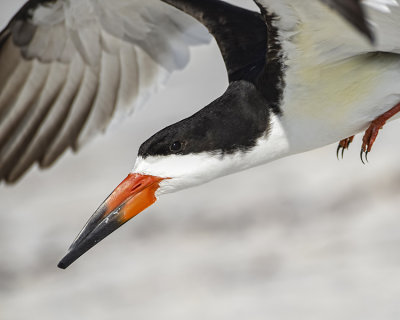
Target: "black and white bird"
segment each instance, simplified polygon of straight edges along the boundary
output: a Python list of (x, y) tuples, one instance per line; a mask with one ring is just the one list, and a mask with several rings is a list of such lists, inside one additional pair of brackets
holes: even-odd
[(397, 0), (255, 0), (260, 12), (251, 11), (217, 0), (30, 0), (16, 15), (0, 35), (0, 181), (15, 182), (35, 163), (47, 168), (68, 148), (78, 149), (96, 133), (104, 131), (115, 114), (125, 114), (136, 108), (173, 71), (184, 67), (189, 59), (189, 46), (209, 42), (209, 35), (204, 28), (216, 39), (225, 63), (229, 79), (229, 86), (223, 95), (190, 117), (161, 130), (141, 145), (132, 171), (95, 212), (59, 264), (60, 268), (66, 268), (80, 256), (120, 226), (155, 202), (160, 195), (193, 186), (292, 154), (302, 152), (340, 141), (338, 151), (346, 149), (352, 140), (353, 135), (367, 129), (364, 137), (361, 157), (365, 159), (381, 127), (400, 110), (400, 8)]

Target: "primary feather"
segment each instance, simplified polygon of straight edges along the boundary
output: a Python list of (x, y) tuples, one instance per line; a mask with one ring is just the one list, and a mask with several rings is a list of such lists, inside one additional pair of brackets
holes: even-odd
[(209, 37), (193, 18), (158, 0), (117, 0), (113, 1), (99, 0), (41, 1), (35, 0), (27, 3), (12, 20), (0, 36), (0, 180), (15, 181), (36, 161), (44, 168), (50, 165), (68, 148), (78, 149), (95, 134), (105, 130), (116, 112), (127, 113), (143, 103), (148, 95), (164, 82), (170, 72), (184, 67), (189, 62), (189, 46), (210, 41)]

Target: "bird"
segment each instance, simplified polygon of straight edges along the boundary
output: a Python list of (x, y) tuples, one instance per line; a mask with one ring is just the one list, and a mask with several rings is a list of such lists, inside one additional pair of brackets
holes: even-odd
[(60, 268), (65, 269), (96, 244), (154, 203), (162, 195), (191, 187), (290, 155), (310, 150), (339, 141), (337, 153), (348, 148), (355, 134), (365, 131), (360, 158), (366, 160), (380, 129), (400, 111), (400, 41), (398, 37), (400, 10), (397, 0), (253, 0), (259, 11), (248, 10), (221, 0), (66, 0), (30, 0), (20, 9), (0, 35), (0, 181), (14, 183), (35, 163), (44, 168), (49, 167), (69, 148), (77, 151), (99, 132), (104, 132), (113, 117), (129, 114), (163, 83), (171, 72), (184, 68), (189, 60), (189, 47), (209, 42), (211, 37), (215, 38), (226, 66), (229, 85), (221, 96), (191, 116), (160, 130), (141, 145), (133, 169), (93, 214), (59, 263)]

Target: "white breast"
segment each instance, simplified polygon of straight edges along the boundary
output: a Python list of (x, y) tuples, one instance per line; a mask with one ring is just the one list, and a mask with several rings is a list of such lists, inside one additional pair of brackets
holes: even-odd
[(281, 119), (294, 152), (299, 152), (330, 144), (365, 130), (374, 119), (400, 102), (400, 57), (393, 54), (380, 54), (376, 53), (359, 56), (329, 64), (313, 64), (312, 59), (298, 55), (294, 60), (288, 60), (288, 68), (286, 74), (286, 88), (282, 107), (284, 115)]

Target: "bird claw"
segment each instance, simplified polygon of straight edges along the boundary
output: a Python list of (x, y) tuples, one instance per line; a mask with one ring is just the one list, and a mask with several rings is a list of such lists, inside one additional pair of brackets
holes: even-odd
[[(360, 156), (362, 163), (364, 164), (368, 163), (368, 156), (371, 151), (377, 137), (380, 129), (382, 129), (388, 119), (392, 118), (396, 114), (400, 112), (400, 102), (391, 109), (380, 116), (373, 121), (371, 123), (365, 133), (363, 137), (363, 141), (361, 149)], [(342, 157), (343, 159), (344, 149), (348, 149), (348, 147), (353, 140), (354, 136), (353, 137), (345, 139), (339, 142), (339, 145), (337, 149), (337, 157), (339, 160), (339, 153), (342, 148)]]
[[(339, 144), (337, 148), (336, 155), (337, 155), (337, 159), (340, 160), (339, 157), (340, 150), (342, 149), (342, 146)], [(342, 153), (342, 159), (343, 157), (343, 151)]]
[(336, 155), (337, 153), (337, 158), (339, 161), (339, 155), (341, 150), (341, 156), (342, 160), (344, 158), (344, 154), (345, 150), (349, 149), (350, 144), (353, 142), (354, 136), (347, 138), (340, 141), (338, 145)]
[[(361, 162), (365, 165), (367, 163), (369, 163), (368, 158), (369, 151), (367, 150), (364, 149), (366, 148), (361, 148), (360, 156), (361, 160)], [(364, 160), (365, 158), (365, 162)]]
[[(375, 141), (378, 135), (379, 130), (381, 129), (383, 125), (381, 126), (376, 124), (377, 121), (375, 120), (366, 131), (364, 135), (363, 140), (361, 151), (361, 155), (360, 153), (362, 163), (365, 164), (365, 162), (369, 163), (368, 159), (368, 155), (371, 151)], [(363, 158), (364, 155), (364, 160)]]

